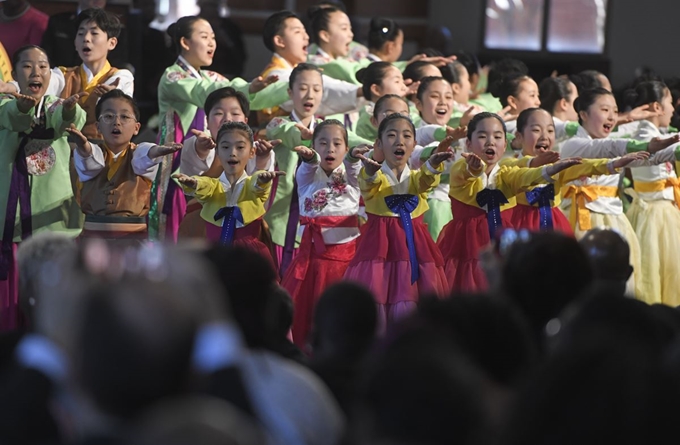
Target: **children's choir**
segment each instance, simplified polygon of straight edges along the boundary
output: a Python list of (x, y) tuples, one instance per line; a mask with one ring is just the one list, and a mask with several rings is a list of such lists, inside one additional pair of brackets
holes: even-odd
[[(489, 93), (484, 91), (484, 74), (474, 56), (462, 53), (455, 57), (417, 55), (408, 62), (399, 62), (405, 33), (392, 19), (372, 19), (367, 48), (355, 42), (347, 13), (324, 3), (310, 11), (311, 36), (296, 13), (281, 10), (267, 19), (263, 31), (264, 45), (273, 53), (270, 63), (255, 80), (229, 79), (209, 70), (217, 44), (210, 22), (198, 17), (183, 17), (167, 29), (178, 59), (165, 70), (157, 89), (161, 124), (156, 143), (132, 143), (140, 128), (140, 113), (133, 97), (133, 73), (110, 66), (106, 54), (116, 47), (120, 26), (117, 18), (98, 8), (80, 12), (75, 48), (83, 63), (75, 67), (52, 67), (40, 46), (26, 46), (13, 53), (12, 84), (3, 82), (0, 103), (0, 169), (0, 218), (4, 221), (0, 257), (0, 330), (18, 326), (16, 244), (41, 231), (62, 232), (74, 237), (99, 237), (120, 242), (199, 237), (213, 243), (238, 244), (263, 254), (278, 273), (281, 285), (292, 295), (296, 311), (292, 334), (298, 346), (308, 341), (315, 304), (326, 287), (343, 279), (362, 283), (374, 293), (383, 328), (412, 310), (425, 293), (444, 298), (452, 291), (480, 291), (489, 286), (480, 265), (480, 253), (506, 228), (559, 232), (578, 237), (598, 225), (616, 229), (628, 241), (634, 272), (628, 284), (632, 295), (649, 303), (680, 304), (680, 280), (674, 266), (680, 246), (680, 183), (676, 171), (680, 154), (680, 135), (670, 125), (674, 110), (672, 93), (662, 81), (642, 81), (626, 96), (628, 111), (620, 114), (607, 77), (595, 71), (535, 81), (523, 63), (507, 59), (493, 64), (488, 75)], [(633, 183), (623, 191), (625, 171)], [(250, 111), (257, 111), (257, 122), (248, 122)]]

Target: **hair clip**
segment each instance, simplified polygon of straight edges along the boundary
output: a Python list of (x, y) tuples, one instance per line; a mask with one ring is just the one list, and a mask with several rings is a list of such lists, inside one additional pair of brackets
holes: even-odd
[(389, 28), (387, 27), (383, 27), (382, 29), (382, 33), (387, 33), (389, 30)]

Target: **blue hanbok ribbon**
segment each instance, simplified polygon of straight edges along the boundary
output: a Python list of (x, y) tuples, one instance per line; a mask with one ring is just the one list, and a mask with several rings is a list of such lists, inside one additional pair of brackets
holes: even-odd
[(231, 245), (234, 239), (237, 221), (243, 223), (243, 217), (240, 208), (236, 205), (231, 207), (222, 207), (214, 216), (215, 221), (224, 218), (220, 237), (220, 244), (226, 246)]
[(553, 221), (551, 200), (553, 200), (555, 195), (554, 186), (550, 184), (544, 187), (540, 187), (527, 191), (526, 194), (527, 202), (531, 205), (538, 204), (540, 215), (540, 226), (541, 230), (553, 230)]
[(508, 203), (508, 200), (500, 190), (494, 189), (484, 189), (477, 194), (476, 198), (478, 205), (482, 208), (486, 206), (487, 212), (487, 220), (490, 238), (494, 239), (496, 231), (497, 230), (503, 227), (501, 216), (501, 211), (500, 209), (501, 205)]
[(392, 212), (399, 215), (405, 232), (411, 266), (411, 284), (415, 283), (419, 277), (419, 266), (415, 248), (413, 228), (411, 213), (417, 208), (419, 201), (418, 196), (409, 194), (397, 194), (385, 197), (386, 204)]

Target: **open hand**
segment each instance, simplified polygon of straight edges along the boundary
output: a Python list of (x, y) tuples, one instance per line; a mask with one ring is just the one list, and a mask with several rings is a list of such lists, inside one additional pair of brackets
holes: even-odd
[(560, 160), (560, 156), (558, 152), (552, 151), (544, 151), (536, 155), (530, 162), (530, 167), (534, 168), (541, 167), (545, 165), (552, 164)]
[(455, 128), (454, 128), (447, 126), (446, 129), (446, 133), (448, 137), (452, 137), (454, 142), (467, 136), (467, 127), (465, 126), (459, 126)]
[(81, 92), (73, 95), (63, 101), (62, 106), (64, 110), (73, 110), (78, 102), (80, 98), (90, 95), (86, 92)]
[(671, 137), (667, 138), (661, 138), (657, 137), (652, 139), (649, 143), (647, 151), (653, 154), (668, 147), (669, 146), (676, 143), (680, 141), (680, 134), (675, 134)]
[(88, 140), (76, 126), (71, 122), (70, 126), (65, 129), (67, 132), (74, 136), (74, 140), (76, 147), (82, 155), (88, 156), (92, 153), (92, 149), (90, 144)]
[(174, 153), (182, 149), (183, 145), (179, 143), (173, 143), (170, 145), (155, 145), (150, 149), (148, 153), (148, 157), (152, 159), (160, 157)]
[(260, 184), (265, 184), (271, 181), (275, 178), (280, 176), (284, 176), (287, 175), (285, 171), (266, 171), (258, 174), (257, 182)]
[(451, 159), (454, 157), (455, 153), (451, 151), (445, 151), (443, 152), (435, 152), (430, 156), (429, 161), (432, 167), (436, 168), (443, 162)]
[(263, 157), (267, 156), (268, 157), (273, 148), (283, 142), (279, 139), (269, 141), (262, 139), (260, 139), (254, 142), (254, 146), (256, 150), (256, 157)]
[(407, 89), (406, 96), (416, 95), (419, 87), (420, 85), (420, 81), (415, 81), (415, 82), (411, 79), (407, 79), (405, 82)]
[(17, 107), (20, 112), (24, 114), (28, 113), (30, 110), (38, 104), (38, 100), (31, 96), (25, 95), (18, 93), (11, 93), (16, 98), (17, 102)]
[(508, 105), (499, 112), (498, 114), (503, 120), (505, 122), (516, 120), (518, 116), (518, 115), (517, 111), (512, 109), (512, 107)]
[(117, 88), (120, 82), (120, 78), (116, 78), (112, 83), (108, 84), (98, 84), (92, 92), (92, 95), (95, 96), (100, 97), (109, 92)]
[(180, 174), (176, 174), (172, 175), (172, 177), (182, 184), (190, 188), (195, 189), (197, 188), (198, 182), (196, 178), (189, 176), (185, 174), (179, 173)]
[(216, 143), (208, 133), (200, 131), (196, 129), (192, 129), (191, 133), (195, 135), (196, 137), (195, 147), (197, 152), (199, 152), (205, 156), (206, 156), (208, 152), (216, 147)]
[(469, 170), (473, 171), (477, 171), (482, 169), (483, 163), (480, 157), (473, 153), (464, 152), (460, 154), (466, 161)]
[(623, 168), (628, 165), (632, 162), (645, 160), (649, 158), (650, 154), (647, 152), (642, 151), (642, 152), (629, 153), (617, 159), (613, 163), (613, 167), (617, 169)]
[(368, 176), (372, 176), (382, 167), (381, 164), (372, 159), (368, 158), (363, 155), (358, 155), (357, 157), (362, 160), (363, 165), (366, 172)]
[(582, 158), (578, 157), (574, 157), (572, 158), (566, 158), (546, 167), (547, 169), (547, 173), (549, 176), (553, 176), (568, 168), (582, 163)]
[(462, 127), (466, 127), (474, 116), (475, 115), (482, 111), (479, 107), (473, 105), (466, 110), (463, 115), (460, 119), (459, 126)]
[(292, 149), (304, 160), (307, 161), (311, 161), (315, 156), (315, 151), (310, 148), (303, 146), (297, 146)]
[(313, 138), (313, 131), (311, 130), (307, 127), (300, 123), (295, 123), (295, 127), (298, 128), (301, 134), (301, 139), (304, 140), (312, 140)]
[(278, 75), (271, 75), (264, 78), (261, 76), (259, 76), (252, 81), (249, 86), (249, 93), (253, 94), (258, 92), (262, 90), (268, 86), (278, 81)]
[(360, 155), (364, 155), (370, 151), (373, 147), (369, 145), (365, 144), (361, 144), (351, 149), (350, 156), (358, 160)]
[(635, 108), (628, 112), (619, 114), (617, 124), (621, 124), (628, 123), (635, 121), (646, 119), (660, 115), (660, 112), (657, 112), (651, 109), (651, 104), (646, 104)]
[(447, 136), (439, 143), (437, 148), (435, 151), (435, 153), (451, 152), (452, 150), (455, 154), (455, 149), (454, 151), (450, 145), (458, 139), (453, 136)]

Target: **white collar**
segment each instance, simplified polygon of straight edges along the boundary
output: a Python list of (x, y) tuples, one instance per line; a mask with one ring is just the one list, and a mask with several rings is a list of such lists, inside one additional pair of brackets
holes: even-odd
[(392, 170), (387, 164), (386, 162), (383, 162), (381, 169), (386, 176), (387, 176), (388, 180), (392, 186), (396, 186), (410, 180), (410, 169), (407, 164), (401, 174), (401, 178), (399, 180)]
[[(224, 187), (225, 191), (228, 191), (232, 189), (232, 187), (226, 177), (226, 174), (223, 172), (219, 179), (222, 184)], [(245, 181), (248, 177), (248, 175), (246, 171), (244, 169), (244, 171), (234, 185), (234, 189), (235, 188)]]
[(370, 54), (367, 54), (366, 58), (374, 62), (379, 62), (383, 60), (381, 58), (376, 55), (372, 53), (368, 53)]
[(183, 56), (179, 55), (178, 58), (188, 69), (192, 76), (197, 78), (200, 79), (202, 78), (201, 74), (187, 61)]
[(334, 58), (329, 54), (319, 47), (317, 47), (317, 55), (318, 55), (332, 61)]
[[(295, 122), (301, 123), (301, 120), (296, 113), (294, 109), (291, 113), (291, 120)], [(310, 120), (309, 130), (313, 131), (316, 125), (316, 120), (313, 116), (311, 122)]]
[(284, 62), (288, 68), (289, 67), (291, 69), (295, 68), (283, 57), (276, 53), (273, 53), (273, 57), (277, 58)]
[(581, 125), (579, 125), (576, 135), (577, 137), (589, 139), (593, 139), (585, 128)]

